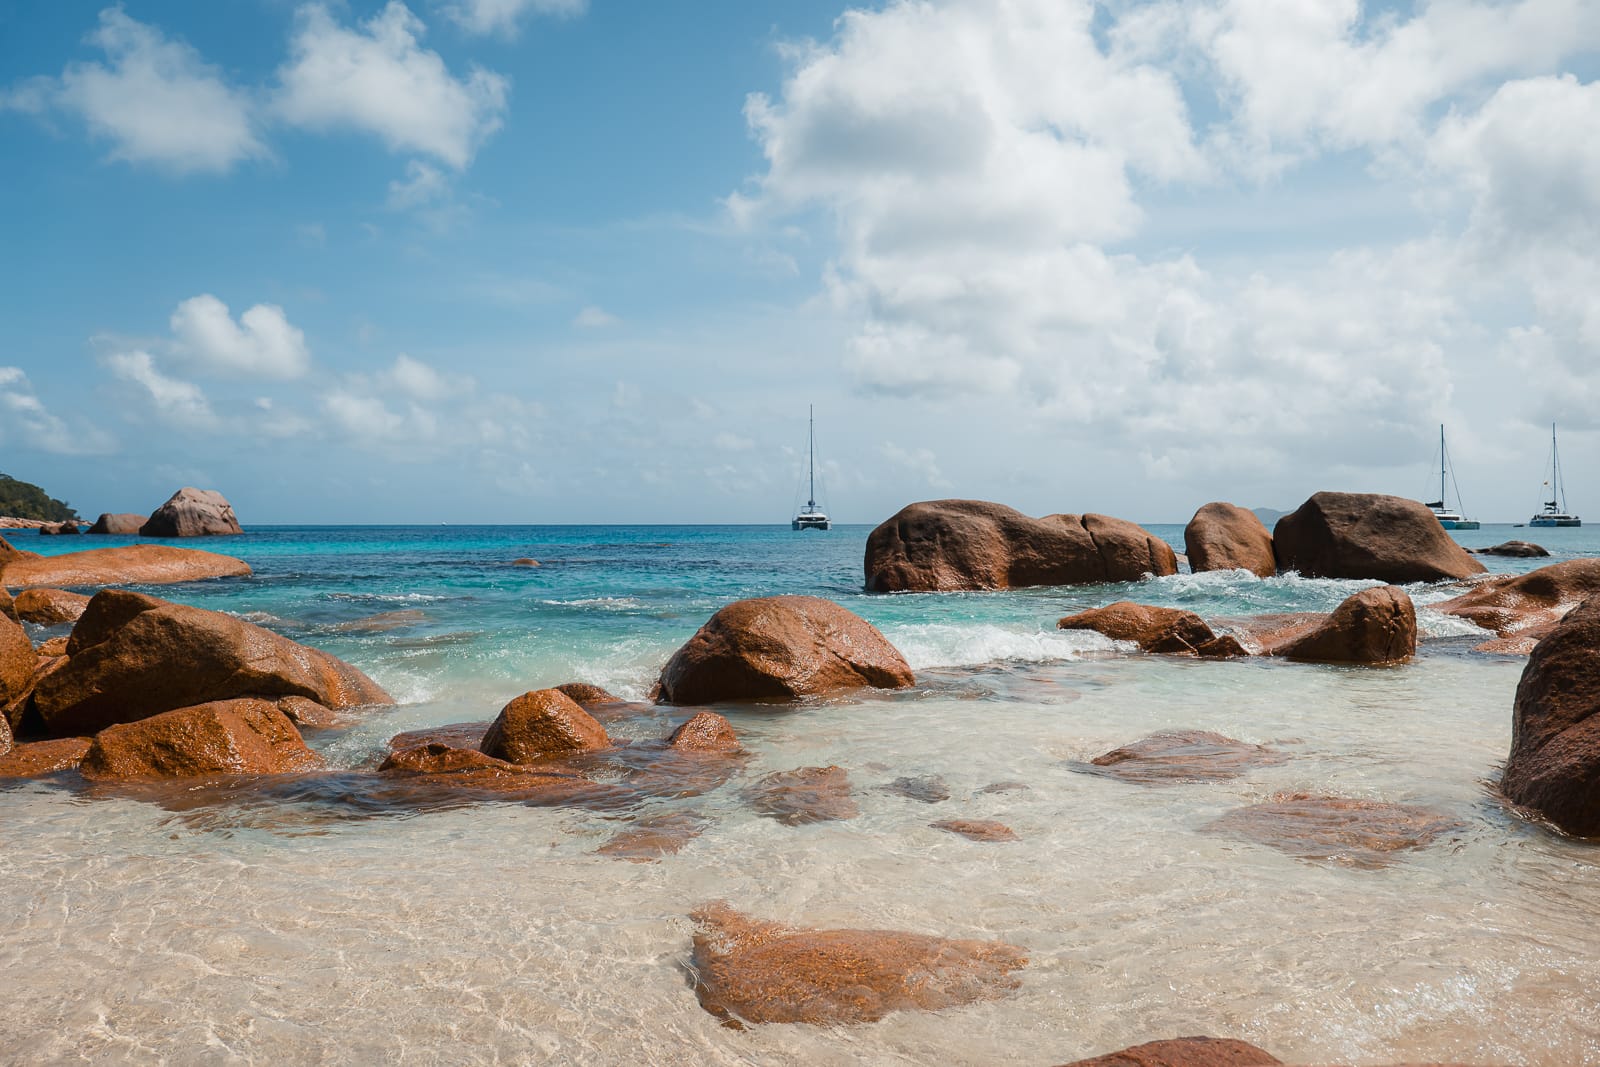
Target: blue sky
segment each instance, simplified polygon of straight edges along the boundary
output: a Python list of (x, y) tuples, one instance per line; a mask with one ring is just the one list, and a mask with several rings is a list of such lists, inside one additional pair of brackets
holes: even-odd
[(1181, 521), (1208, 499), (1288, 508), (1321, 487), (1423, 493), (1438, 423), (1448, 422), (1466, 506), (1486, 519), (1523, 519), (1539, 497), (1549, 420), (1560, 420), (1573, 507), (1599, 501), (1600, 90), (1594, 80), (1600, 12), (1579, 0), (1449, 0), (1413, 6), (1205, 1), (947, 0), (859, 7), (807, 2), (673, 5), (547, 0), (20, 4), (0, 11), (0, 470), (41, 484), (87, 512), (151, 509), (182, 483), (223, 490), (246, 521), (782, 522), (793, 508), (807, 402), (816, 402), (829, 503), (841, 520), (876, 522), (907, 501), (951, 494), (998, 499), (1034, 512), (1099, 510), (1147, 521)]

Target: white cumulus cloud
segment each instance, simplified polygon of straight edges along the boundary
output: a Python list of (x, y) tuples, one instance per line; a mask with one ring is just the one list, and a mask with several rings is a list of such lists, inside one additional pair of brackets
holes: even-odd
[(151, 354), (141, 349), (113, 353), (104, 358), (106, 366), (116, 377), (137, 387), (151, 404), (156, 414), (182, 429), (206, 430), (218, 427), (219, 421), (207, 398), (197, 385), (168, 376), (158, 369)]
[(303, 332), (289, 322), (282, 307), (260, 303), (244, 311), (235, 322), (226, 304), (212, 294), (204, 294), (182, 301), (169, 319), (174, 339), (174, 354), (187, 363), (209, 371), (264, 378), (288, 379), (302, 376), (310, 367), (310, 356)]
[(530, 15), (569, 17), (580, 15), (586, 11), (589, 0), (462, 0), (462, 2), (446, 4), (442, 10), (468, 32), (481, 35), (497, 34), (506, 37), (516, 37), (523, 18)]
[(61, 455), (92, 455), (109, 453), (115, 449), (117, 443), (109, 434), (96, 428), (71, 427), (61, 418), (49, 411), (37, 395), (23, 369), (13, 366), (0, 366), (0, 443), (14, 449), (28, 448)]
[(268, 154), (258, 137), (249, 94), (232, 86), (188, 44), (166, 38), (159, 29), (131, 18), (120, 6), (102, 10), (97, 28), (86, 39), (104, 52), (106, 60), (70, 63), (59, 76), (33, 79), (0, 96), (0, 107), (42, 113), (54, 109), (80, 116), (93, 137), (110, 142), (110, 158), (132, 163), (151, 164), (178, 172), (226, 172), (243, 160)]
[(457, 170), (465, 168), (482, 142), (500, 127), (509, 92), (509, 81), (502, 75), (473, 66), (463, 78), (452, 74), (438, 53), (421, 47), (424, 24), (400, 0), (392, 0), (378, 14), (356, 27), (342, 26), (322, 3), (300, 7), (287, 61), (280, 69), (272, 108), (286, 122), (313, 129), (357, 129), (377, 135), (391, 150), (425, 154)]

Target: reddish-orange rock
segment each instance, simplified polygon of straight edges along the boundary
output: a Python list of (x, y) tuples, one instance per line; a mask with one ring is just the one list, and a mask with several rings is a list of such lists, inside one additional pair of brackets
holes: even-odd
[(0, 574), (4, 571), (5, 567), (14, 561), (24, 559), (35, 559), (40, 558), (37, 553), (30, 552), (17, 549), (1, 535), (0, 537)]
[(1394, 585), (1364, 590), (1348, 598), (1324, 621), (1309, 633), (1268, 649), (1268, 654), (1301, 661), (1381, 665), (1403, 661), (1415, 654), (1417, 635), (1415, 608), (1408, 594)]
[(729, 700), (783, 700), (866, 687), (892, 689), (913, 686), (914, 676), (902, 656), (870, 623), (832, 601), (810, 596), (776, 596), (736, 601), (717, 612), (664, 666), (658, 682), (658, 699), (669, 704), (698, 704)]
[[(77, 768), (91, 745), (90, 738), (66, 738), (17, 744), (0, 757), (0, 778), (35, 778)], [(0, 718), (0, 725), (6, 721)]]
[(1237, 777), (1256, 767), (1281, 763), (1286, 759), (1281, 752), (1267, 747), (1240, 741), (1210, 731), (1163, 731), (1095, 757), (1088, 765), (1074, 765), (1077, 770), (1134, 783), (1154, 785), (1187, 782), (1228, 780)]
[(90, 599), (88, 596), (58, 589), (30, 588), (19, 592), (14, 599), (14, 610), (16, 617), (22, 621), (44, 626), (52, 626), (74, 622), (81, 616)]
[(423, 800), (440, 797), (530, 800), (549, 803), (584, 800), (605, 794), (607, 790), (580, 774), (546, 767), (532, 767), (509, 763), (476, 750), (460, 748), (437, 742), (432, 742), (402, 749), (391, 754), (379, 768), (381, 774), (407, 784), (407, 789)]
[(1034, 519), (1002, 504), (968, 500), (940, 500), (911, 504), (880, 525), (869, 535), (864, 560), (866, 589), (879, 592), (976, 590), (1136, 580), (1146, 574), (1169, 575), (1177, 572), (1176, 554), (1165, 542), (1132, 523), (1106, 516), (1061, 514)]
[(1600, 593), (1600, 559), (1586, 558), (1550, 565), (1518, 576), (1499, 576), (1481, 581), (1464, 594), (1434, 605), (1435, 610), (1465, 619), (1496, 634), (1503, 641), (1486, 643), (1482, 650), (1527, 654), (1538, 640), (1550, 632), (1565, 614), (1590, 597)]
[(12, 587), (96, 587), (130, 584), (168, 584), (214, 578), (250, 576), (252, 570), (241, 560), (211, 552), (160, 545), (139, 544), (67, 553), (48, 557), (19, 558), (0, 564), (0, 581)]
[(1064, 1065), (1064, 1067), (1266, 1067), (1282, 1064), (1280, 1060), (1256, 1046), (1239, 1040), (1204, 1037), (1187, 1037), (1154, 1041)]
[(53, 735), (80, 735), (118, 722), (131, 722), (177, 708), (242, 697), (305, 697), (331, 709), (392, 703), (387, 694), (362, 672), (330, 655), (299, 644), (230, 615), (114, 591), (97, 593), (74, 629), (67, 664), (37, 683), (33, 703)]
[(1551, 552), (1537, 544), (1520, 540), (1512, 540), (1489, 547), (1470, 550), (1475, 554), (1519, 558), (1537, 558), (1548, 557)]
[(4, 716), (0, 716), (0, 757), (10, 752), (14, 743), (13, 733), (9, 721)]
[(1008, 842), (1018, 840), (1016, 833), (1004, 823), (994, 820), (948, 819), (932, 822), (930, 827), (981, 842)]
[(704, 1009), (719, 1017), (756, 1024), (796, 1022), (837, 1025), (878, 1021), (893, 1011), (939, 1010), (1006, 996), (1021, 984), (1013, 973), (1027, 964), (1023, 950), (999, 941), (955, 940), (901, 931), (844, 929), (807, 930), (745, 917), (721, 901), (698, 909), (691, 917), (697, 925), (691, 962), (697, 995)]
[(1253, 512), (1229, 503), (1215, 502), (1201, 506), (1185, 529), (1185, 550), (1193, 573), (1221, 570), (1245, 569), (1261, 577), (1273, 577), (1277, 570), (1272, 535)]
[(566, 756), (607, 748), (611, 743), (605, 729), (576, 703), (558, 690), (547, 689), (528, 692), (507, 704), (485, 734), (481, 744), (482, 753), (517, 764), (526, 764), (550, 757)]
[(1096, 631), (1115, 640), (1135, 642), (1145, 652), (1181, 654), (1195, 654), (1197, 649), (1215, 640), (1216, 636), (1205, 622), (1196, 614), (1185, 610), (1143, 605), (1128, 601), (1120, 601), (1107, 606), (1088, 610), (1059, 620), (1058, 629), (1086, 629)]
[(148, 520), (149, 516), (127, 513), (102, 513), (93, 525), (88, 529), (87, 533), (97, 535), (130, 536), (138, 535), (141, 528)]
[(236, 535), (241, 534), (242, 530), (229, 502), (219, 492), (186, 487), (179, 490), (151, 515), (138, 532), (144, 537), (178, 537)]
[(1511, 751), (1502, 776), (1501, 789), (1509, 799), (1572, 834), (1600, 838), (1600, 596), (1577, 607), (1533, 650), (1516, 691)]
[(859, 814), (859, 808), (851, 793), (851, 785), (847, 772), (838, 766), (804, 767), (765, 775), (745, 790), (744, 795), (758, 813), (788, 825), (848, 819)]
[(219, 701), (177, 709), (129, 723), (110, 726), (96, 734), (79, 770), (87, 779), (181, 778), (222, 774), (277, 774), (319, 770), (324, 762), (306, 746), (293, 724), (271, 702), (255, 699)]
[(523, 557), (512, 561), (513, 566), (531, 567), (536, 568), (541, 566), (540, 562), (534, 558)]
[(1273, 540), (1278, 569), (1307, 576), (1353, 579), (1374, 579), (1396, 584), (1466, 578), (1486, 570), (1444, 531), (1438, 520), (1426, 506), (1412, 499), (1375, 494), (1319, 492), (1275, 525)]
[(723, 716), (707, 711), (701, 711), (678, 727), (669, 737), (669, 745), (676, 750), (694, 752), (738, 752), (742, 747), (730, 723)]
[(22, 627), (8, 616), (0, 615), (0, 708), (4, 708), (20, 697), (29, 686), (34, 676), (39, 657)]
[(1302, 859), (1325, 860), (1356, 867), (1380, 867), (1393, 861), (1396, 852), (1424, 847), (1439, 837), (1462, 828), (1459, 823), (1442, 813), (1424, 807), (1351, 798), (1302, 794), (1280, 794), (1269, 801), (1236, 809), (1207, 824), (1206, 831), (1247, 838)]
[(587, 708), (592, 705), (614, 704), (623, 703), (622, 699), (599, 686), (583, 682), (569, 682), (553, 687), (581, 706)]
[(387, 743), (391, 752), (432, 743), (439, 743), (449, 747), (479, 750), (490, 723), (485, 721), (450, 724), (404, 732), (394, 736)]
[(290, 696), (277, 699), (274, 703), (277, 708), (298, 727), (302, 729), (330, 729), (344, 724), (345, 720), (334, 710), (307, 698), (298, 696)]
[(0, 586), (0, 616), (9, 617), (15, 621), (16, 617), (13, 596), (4, 586)]
[(667, 813), (640, 819), (630, 828), (617, 833), (595, 851), (600, 854), (637, 863), (654, 862), (662, 855), (675, 854), (703, 832), (708, 820), (694, 813)]

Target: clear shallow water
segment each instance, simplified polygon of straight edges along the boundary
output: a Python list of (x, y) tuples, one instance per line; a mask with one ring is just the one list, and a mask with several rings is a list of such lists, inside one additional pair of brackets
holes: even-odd
[[(1097, 636), (1052, 631), (1057, 616), (1125, 597), (1221, 615), (1330, 608), (1361, 583), (1182, 575), (1133, 585), (988, 594), (870, 597), (859, 593), (864, 526), (820, 535), (761, 528), (465, 528), (269, 529), (216, 545), (255, 566), (256, 578), (167, 588), (161, 595), (241, 614), (352, 660), (407, 702), (349, 731), (312, 740), (339, 766), (364, 766), (398, 730), (493, 715), (516, 692), (578, 678), (641, 696), (665, 657), (720, 605), (738, 596), (798, 591), (833, 597), (876, 622), (920, 670), (917, 690), (774, 709), (728, 710), (752, 755), (740, 778), (702, 797), (645, 803), (642, 811), (694, 810), (710, 819), (704, 835), (657, 864), (628, 864), (593, 853), (633, 813), (491, 805), (376, 819), (330, 818), (321, 806), (287, 804), (179, 809), (32, 784), (0, 792), (0, 909), (12, 918), (0, 958), (12, 995), (0, 1021), (0, 1060), (365, 1062), (1054, 1063), (1160, 1036), (1210, 1031), (1248, 1038), (1289, 1060), (1391, 1062), (1409, 1058), (1561, 1065), (1600, 1061), (1600, 851), (1513, 820), (1486, 789), (1509, 745), (1511, 698), (1523, 661), (1465, 654), (1470, 627), (1423, 613), (1435, 641), (1405, 668), (1361, 670), (1262, 662), (1203, 663), (1119, 654)], [(777, 1025), (730, 1032), (699, 1008), (682, 972), (689, 946), (688, 910), (716, 897), (759, 916), (810, 925), (885, 926), (960, 937), (1003, 936), (1031, 953), (1020, 993), (999, 1002), (842, 1030)], [(1378, 871), (1296, 860), (1259, 845), (1202, 832), (1217, 815), (1282, 791), (1320, 792), (1432, 806), (1463, 829)], [(1071, 772), (1068, 765), (1152, 732), (1199, 728), (1281, 747), (1292, 759), (1228, 782), (1148, 788)], [(863, 814), (846, 822), (793, 828), (753, 815), (739, 795), (746, 780), (769, 771), (833, 762), (850, 772)], [(1015, 844), (977, 844), (927, 827), (951, 817), (1003, 819), (1023, 838)], [(932, 806), (880, 791), (894, 777), (940, 774), (953, 797)], [(1593, 533), (1533, 530), (1559, 556), (1600, 552)], [(623, 738), (659, 737), (683, 716), (667, 711), (612, 727)], [(23, 547), (52, 552), (116, 542), (40, 539)], [(1515, 536), (1495, 528), (1457, 535), (1470, 546)], [(1494, 570), (1527, 570), (1538, 561), (1484, 560)], [(1027, 791), (980, 792), (999, 781), (1024, 781)], [(411, 614), (369, 633), (373, 614)]]

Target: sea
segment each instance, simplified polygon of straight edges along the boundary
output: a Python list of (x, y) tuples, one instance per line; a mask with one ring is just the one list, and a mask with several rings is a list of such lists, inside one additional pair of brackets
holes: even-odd
[[(165, 797), (96, 792), (66, 779), (0, 785), (0, 1063), (1056, 1064), (1158, 1038), (1201, 1033), (1246, 1039), (1289, 1062), (1373, 1064), (1418, 1061), (1570, 1066), (1600, 1062), (1600, 849), (1517, 817), (1495, 794), (1523, 658), (1471, 652), (1484, 632), (1429, 608), (1457, 590), (1412, 586), (1424, 639), (1413, 662), (1385, 669), (1251, 660), (1209, 662), (1139, 654), (1093, 633), (1056, 630), (1058, 617), (1125, 598), (1218, 616), (1328, 610), (1368, 583), (1222, 572), (1103, 585), (976, 593), (872, 595), (862, 591), (866, 525), (799, 534), (783, 526), (439, 526), (266, 526), (201, 546), (246, 559), (255, 576), (150, 589), (159, 596), (234, 614), (359, 665), (399, 702), (308, 740), (337, 769), (357, 775), (376, 766), (396, 732), (488, 718), (523, 691), (581, 680), (643, 702), (665, 659), (724, 603), (781, 592), (827, 596), (872, 621), (916, 669), (916, 688), (775, 705), (721, 706), (751, 754), (738, 777), (704, 794), (584, 808), (489, 802), (445, 807), (345, 804), (334, 794), (261, 800), (175, 788)], [(1030, 956), (1017, 991), (1001, 999), (852, 1026), (770, 1024), (731, 1029), (698, 1005), (688, 969), (694, 908), (718, 899), (754, 916), (809, 927), (883, 928), (1012, 942)], [(1288, 792), (1428, 806), (1455, 824), (1443, 838), (1372, 865), (1294, 856), (1206, 828), (1226, 812)], [(1148, 787), (1080, 772), (1081, 762), (1159, 730), (1206, 730), (1279, 749), (1288, 758), (1231, 780)], [(852, 819), (790, 827), (751, 810), (743, 785), (764, 773), (822, 764), (846, 769), (861, 811)], [(645, 864), (596, 852), (634, 819), (692, 811), (706, 826), (683, 850)], [(1525, 537), (1552, 550), (1548, 561), (1481, 557), (1499, 573), (1600, 553), (1600, 530), (1486, 527), (1454, 533), (1469, 548)], [(664, 737), (688, 712), (657, 707), (608, 726), (621, 739)], [(944, 818), (1003, 820), (1019, 840), (979, 844), (929, 826)], [(15, 537), (19, 546), (47, 554), (124, 543), (124, 539)], [(939, 777), (949, 798), (928, 804), (886, 788), (898, 778)], [(1182, 526), (1148, 527), (1182, 551)]]

